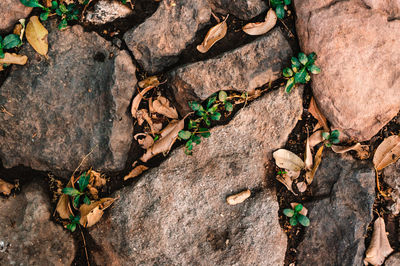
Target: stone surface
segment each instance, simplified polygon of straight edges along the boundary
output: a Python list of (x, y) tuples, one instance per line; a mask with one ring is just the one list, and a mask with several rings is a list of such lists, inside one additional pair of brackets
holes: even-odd
[(396, 253), (390, 256), (385, 262), (385, 266), (396, 266), (400, 265), (400, 253), (398, 253), (400, 252)]
[(32, 9), (33, 8), (24, 6), (19, 0), (1, 0), (0, 3), (0, 31), (10, 31), (14, 25), (14, 24), (18, 22), (19, 19), (23, 19), (27, 17), (30, 13)]
[(400, 17), (400, 1), (398, 0), (362, 0), (366, 5), (373, 9), (379, 10), (388, 16), (388, 20), (399, 19)]
[(276, 28), (269, 33), (242, 47), (227, 52), (216, 58), (198, 62), (181, 67), (171, 72), (169, 76), (170, 83), (174, 91), (176, 99), (182, 109), (187, 111), (187, 101), (199, 98), (203, 100), (209, 97), (211, 94), (220, 90), (229, 90), (250, 91), (280, 77), (280, 72), (290, 59), (292, 51), (287, 41), (280, 30)]
[(0, 155), (5, 168), (22, 164), (39, 170), (62, 171), (74, 171), (84, 156), (93, 151), (82, 167), (93, 167), (109, 171), (119, 170), (124, 167), (131, 144), (133, 132), (132, 120), (127, 111), (136, 85), (135, 68), (128, 53), (117, 49), (95, 33), (85, 33), (80, 25), (59, 32), (55, 23), (50, 27), (48, 60), (40, 56), (26, 43), (20, 53), (29, 56), (29, 62), (24, 66), (14, 66), (12, 72), (0, 89), (0, 106), (4, 106), (13, 116), (4, 113), (0, 113)]
[[(322, 72), (312, 77), (312, 87), (314, 96), (321, 110), (335, 128), (339, 129), (346, 136), (361, 140), (368, 140), (400, 111), (400, 50), (392, 48), (400, 46), (400, 20), (387, 21), (389, 17), (378, 9), (370, 9), (360, 0), (339, 1), (329, 0), (320, 1), (304, 0), (294, 0), (298, 19), (296, 25), (301, 47), (305, 53), (316, 52), (318, 56), (317, 65), (321, 66)], [(382, 2), (376, 0), (368, 2)]]
[(375, 198), (375, 176), (374, 169), (370, 162), (355, 160), (349, 155), (342, 156), (329, 151), (324, 151), (323, 158), (312, 185), (312, 190), (313, 196), (323, 197), (321, 199), (304, 205), (310, 210), (308, 216), (312, 224), (306, 230), (304, 239), (298, 247), (298, 265), (363, 265), (363, 261), (365, 249), (364, 238), (367, 228), (373, 217), (372, 213), (373, 205)]
[(85, 20), (88, 22), (99, 25), (100, 24), (105, 24), (113, 21), (116, 19), (125, 17), (131, 14), (132, 10), (126, 5), (122, 4), (122, 2), (118, 0), (100, 0), (95, 4), (93, 9), (89, 10), (86, 15)]
[(267, 9), (267, 5), (265, 1), (261, 0), (208, 0), (214, 12), (225, 14), (231, 14), (243, 20), (248, 20), (262, 13)]
[[(91, 230), (91, 236), (103, 248), (95, 256), (97, 265), (120, 264), (196, 265), (200, 264), (221, 265), (283, 265), (286, 251), (287, 239), (278, 222), (278, 205), (274, 189), (266, 183), (267, 173), (266, 167), (269, 163), (272, 151), (284, 145), (302, 112), (302, 89), (297, 90), (288, 96), (282, 89), (268, 94), (239, 111), (232, 121), (227, 125), (214, 128), (210, 137), (194, 148), (193, 156), (185, 155), (182, 147), (172, 152), (167, 160), (157, 167), (144, 174), (134, 187), (127, 187), (116, 193), (120, 198), (102, 221)], [(226, 203), (226, 197), (246, 189), (252, 190), (252, 196), (241, 204), (231, 206)]]
[(394, 202), (391, 206), (388, 206), (394, 215), (396, 215), (400, 213), (400, 160), (399, 160), (394, 164), (390, 165), (385, 168), (383, 173), (384, 179), (385, 182), (393, 189), (391, 193), (391, 196)]
[(166, 67), (171, 65), (177, 62), (179, 54), (195, 39), (196, 32), (209, 22), (211, 14), (211, 10), (206, 0), (163, 0), (154, 14), (137, 27), (127, 32), (124, 36), (127, 45), (140, 65), (147, 71), (152, 73), (161, 71)]
[(0, 265), (71, 265), (75, 255), (75, 249), (74, 240), (71, 234), (59, 225), (57, 225), (50, 220), (51, 212), (51, 208), (47, 193), (39, 184), (31, 184), (23, 187), (20, 194), (15, 197), (4, 198), (0, 198), (0, 223), (2, 227), (0, 231)]

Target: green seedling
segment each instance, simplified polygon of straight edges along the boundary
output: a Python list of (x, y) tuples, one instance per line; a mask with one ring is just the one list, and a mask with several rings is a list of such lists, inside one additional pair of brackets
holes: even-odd
[(279, 175), (287, 174), (287, 172), (285, 171), (280, 170), (276, 173)]
[(284, 18), (286, 13), (285, 8), (285, 7), (291, 4), (291, 0), (270, 0), (270, 6), (274, 9), (276, 14), (279, 19), (283, 19)]
[(78, 224), (79, 225), (80, 223), (80, 217), (79, 215), (74, 217), (73, 215), (70, 215), (70, 223), (65, 227), (72, 232), (74, 232)]
[(339, 138), (340, 132), (338, 130), (334, 130), (330, 133), (328, 132), (324, 132), (323, 131), (322, 136), (325, 141), (324, 142), (326, 147), (330, 147), (334, 144), (338, 144), (340, 142)]
[(296, 84), (305, 84), (310, 81), (311, 77), (309, 73), (316, 74), (320, 73), (321, 69), (314, 64), (317, 57), (315, 53), (312, 53), (307, 56), (303, 53), (299, 53), (298, 58), (294, 57), (291, 58), (291, 68), (287, 67), (288, 68), (283, 69), (283, 76), (288, 78), (285, 89), (288, 94)]
[(290, 218), (290, 225), (295, 226), (299, 223), (304, 226), (306, 227), (310, 225), (310, 221), (309, 218), (304, 215), (300, 214), (303, 208), (303, 205), (301, 204), (297, 204), (294, 209), (284, 209), (283, 212), (284, 215)]
[(228, 94), (224, 91), (219, 91), (218, 96), (215, 92), (206, 102), (205, 106), (195, 101), (189, 102), (189, 106), (194, 112), (197, 117), (196, 119), (190, 119), (187, 130), (181, 130), (178, 135), (180, 139), (186, 140), (185, 151), (186, 154), (191, 155), (194, 144), (201, 144), (201, 137), (206, 138), (210, 136), (209, 128), (211, 125), (211, 121), (216, 121), (220, 120), (221, 116), (220, 109), (228, 111), (232, 111), (233, 107), (232, 103), (228, 101)]
[(5, 37), (4, 36), (4, 40), (0, 35), (0, 58), (4, 58), (4, 50), (6, 50), (18, 47), (22, 45), (22, 42), (19, 35), (14, 34), (10, 34)]
[(86, 172), (80, 176), (80, 177), (78, 181), (79, 189), (76, 189), (71, 187), (67, 187), (62, 189), (62, 193), (63, 193), (72, 197), (73, 199), (73, 206), (77, 209), (78, 209), (80, 205), (80, 201), (83, 197), (83, 202), (89, 206), (91, 202), (85, 191), (86, 190), (89, 183), (90, 178), (90, 174)]

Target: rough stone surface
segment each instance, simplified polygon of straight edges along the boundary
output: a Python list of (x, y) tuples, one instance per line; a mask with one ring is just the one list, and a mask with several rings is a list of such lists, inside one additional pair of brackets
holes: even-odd
[(400, 252), (396, 253), (390, 256), (385, 262), (385, 266), (396, 266), (400, 265), (400, 253), (398, 253)]
[(85, 155), (93, 151), (82, 167), (93, 167), (109, 171), (123, 169), (132, 140), (133, 127), (131, 118), (127, 112), (136, 85), (135, 68), (128, 53), (114, 48), (105, 40), (95, 33), (84, 32), (82, 26), (75, 26), (64, 31), (58, 31), (56, 24), (52, 24), (49, 36), (49, 51), (47, 60), (36, 53), (29, 45), (25, 45), (21, 53), (30, 57), (26, 66), (14, 66), (13, 71), (0, 89), (0, 106), (4, 106), (13, 116), (4, 113), (0, 113), (0, 155), (6, 168), (21, 164), (40, 170), (63, 171), (73, 171)]
[(395, 216), (396, 215), (400, 213), (400, 160), (399, 160), (394, 164), (390, 165), (384, 169), (384, 181), (394, 190), (391, 192), (391, 196), (394, 201), (394, 205), (389, 206), (389, 208)]
[(388, 20), (399, 19), (400, 17), (400, 1), (398, 0), (363, 0), (364, 3), (371, 8), (382, 12), (388, 16)]
[(267, 5), (265, 1), (261, 0), (208, 0), (214, 12), (225, 14), (231, 14), (243, 20), (248, 20), (262, 13), (267, 9)]
[(13, 25), (18, 22), (19, 19), (23, 19), (27, 17), (30, 13), (32, 9), (33, 8), (24, 6), (20, 1), (21, 0), (1, 0), (0, 3), (0, 31), (8, 31), (12, 30)]
[(125, 5), (121, 1), (113, 0), (114, 1), (106, 0), (101, 0), (95, 4), (93, 9), (88, 11), (85, 20), (88, 22), (95, 24), (105, 24), (113, 21), (116, 19), (126, 17), (132, 13), (132, 9)]
[(323, 197), (322, 199), (305, 205), (309, 210), (309, 216), (311, 224), (306, 230), (305, 237), (298, 247), (298, 265), (363, 265), (363, 261), (365, 249), (364, 238), (367, 228), (373, 217), (372, 212), (375, 195), (375, 175), (373, 167), (369, 162), (354, 160), (350, 155), (344, 156), (325, 151), (323, 158), (312, 185), (313, 196)]
[(202, 100), (208, 98), (211, 94), (220, 90), (229, 90), (250, 91), (278, 78), (283, 67), (291, 59), (292, 51), (287, 41), (279, 29), (275, 29), (269, 33), (242, 47), (227, 52), (216, 58), (198, 62), (181, 67), (171, 72), (169, 80), (173, 88), (177, 102), (181, 105), (181, 108), (185, 110), (188, 101), (200, 98)]
[(294, 0), (298, 19), (296, 25), (301, 47), (304, 52), (309, 53), (315, 51), (318, 56), (317, 65), (321, 66), (322, 72), (312, 77), (312, 87), (314, 96), (321, 110), (331, 123), (342, 132), (344, 136), (350, 137), (360, 140), (368, 140), (400, 111), (400, 50), (392, 47), (400, 47), (400, 19), (387, 21), (390, 17), (379, 9), (369, 8), (365, 2), (378, 3), (385, 1), (367, 1), (355, 0), (343, 1), (326, 0), (322, 1), (302, 0)]
[[(126, 187), (117, 193), (120, 198), (102, 221), (92, 229), (91, 236), (103, 248), (95, 257), (98, 264), (121, 264), (196, 265), (200, 264), (221, 265), (283, 265), (286, 251), (287, 239), (278, 222), (278, 205), (275, 192), (266, 182), (267, 174), (266, 166), (271, 158), (271, 152), (284, 144), (302, 112), (302, 89), (298, 90), (288, 95), (281, 90), (270, 93), (239, 111), (235, 118), (227, 125), (214, 128), (210, 137), (194, 148), (193, 156), (186, 156), (182, 148), (173, 151), (167, 160), (141, 177), (135, 187)], [(231, 206), (226, 203), (226, 197), (246, 189), (252, 190), (252, 196), (241, 204)]]
[(39, 184), (31, 184), (22, 188), (21, 193), (15, 197), (4, 198), (0, 198), (0, 222), (1, 226), (0, 235), (0, 265), (71, 265), (75, 255), (75, 248), (73, 236), (65, 230), (59, 225), (57, 225), (50, 220), (51, 212), (51, 208), (49, 200), (45, 191)]
[(140, 65), (147, 71), (152, 73), (162, 71), (164, 68), (173, 64), (178, 61), (178, 56), (194, 39), (197, 31), (210, 21), (211, 10), (206, 0), (163, 0), (154, 14), (143, 23), (127, 32), (124, 36), (127, 45)]

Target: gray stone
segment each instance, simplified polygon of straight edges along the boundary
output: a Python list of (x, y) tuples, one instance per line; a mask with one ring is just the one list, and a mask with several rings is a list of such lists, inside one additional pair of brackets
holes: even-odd
[(209, 22), (211, 14), (211, 10), (206, 0), (163, 0), (154, 14), (143, 23), (137, 27), (128, 31), (124, 36), (124, 40), (138, 62), (145, 70), (152, 73), (161, 71), (166, 67), (176, 63), (179, 55), (187, 46), (193, 42), (197, 31)]
[(343, 156), (325, 151), (323, 157), (322, 162), (317, 172), (312, 185), (313, 196), (318, 196), (323, 198), (304, 205), (309, 209), (309, 217), (311, 224), (306, 230), (304, 239), (298, 247), (298, 265), (362, 265), (365, 251), (364, 239), (367, 228), (373, 217), (372, 213), (373, 205), (375, 198), (375, 174), (374, 169), (370, 162), (354, 160), (351, 156), (347, 155)]
[(51, 208), (47, 193), (39, 184), (31, 184), (22, 188), (21, 193), (15, 197), (4, 198), (0, 198), (0, 222), (1, 226), (0, 235), (0, 265), (71, 265), (75, 255), (75, 249), (74, 240), (69, 232), (65, 230), (59, 225), (54, 224), (50, 219), (51, 215)]
[(33, 8), (24, 6), (20, 1), (21, 0), (1, 0), (0, 3), (0, 31), (8, 31), (12, 30), (13, 25), (18, 22), (19, 19), (23, 19), (27, 17), (30, 13), (32, 9)]
[(306, 53), (315, 52), (318, 56), (316, 63), (322, 70), (320, 74), (312, 76), (312, 84), (313, 94), (321, 110), (334, 127), (341, 131), (342, 136), (356, 139), (360, 141), (368, 140), (373, 136), (400, 111), (400, 50), (392, 47), (400, 47), (400, 20), (393, 20), (379, 8), (370, 8), (363, 2), (384, 2), (379, 0), (367, 1), (354, 0), (344, 1), (325, 0), (321, 1), (307, 0), (294, 0), (297, 16), (296, 26), (301, 48)]
[(391, 196), (394, 202), (395, 203), (390, 206), (388, 206), (394, 215), (396, 215), (400, 213), (400, 161), (399, 159), (396, 163), (388, 166), (384, 169), (384, 181), (393, 189), (391, 193)]
[(267, 5), (265, 1), (261, 0), (208, 0), (214, 12), (225, 14), (231, 14), (243, 20), (248, 20), (262, 13), (267, 9)]
[[(127, 187), (116, 193), (121, 197), (104, 219), (91, 230), (91, 236), (103, 248), (95, 256), (96, 263), (100, 265), (122, 264), (195, 265), (203, 264), (218, 265), (283, 265), (286, 251), (287, 238), (278, 221), (278, 205), (274, 188), (265, 181), (267, 173), (266, 167), (271, 166), (271, 152), (284, 145), (302, 113), (302, 88), (288, 95), (282, 89), (269, 93), (241, 110), (228, 125), (213, 128), (210, 137), (195, 147), (192, 157), (185, 155), (182, 147), (172, 152), (167, 160), (157, 167), (144, 174), (134, 187)], [(226, 197), (246, 189), (252, 190), (252, 196), (241, 204), (231, 206), (226, 203)]]
[(400, 253), (398, 252), (394, 254), (389, 257), (385, 262), (385, 266), (399, 266), (400, 264)]
[(181, 67), (171, 72), (169, 76), (170, 83), (174, 91), (176, 99), (181, 108), (187, 111), (187, 101), (200, 98), (202, 100), (207, 98), (213, 93), (222, 90), (252, 91), (256, 88), (275, 80), (281, 76), (280, 72), (289, 61), (292, 54), (292, 50), (289, 44), (279, 29), (274, 30), (250, 43), (231, 51), (229, 51), (216, 58), (198, 62)]
[(58, 30), (54, 22), (50, 27), (48, 60), (37, 54), (27, 43), (19, 54), (26, 54), (30, 61), (24, 66), (14, 66), (12, 72), (0, 89), (0, 106), (4, 106), (13, 116), (4, 113), (0, 113), (0, 156), (5, 167), (12, 167), (20, 164), (40, 170), (61, 171), (74, 171), (84, 156), (92, 152), (82, 167), (93, 167), (107, 171), (120, 170), (124, 167), (131, 144), (133, 132), (132, 120), (127, 111), (136, 85), (135, 68), (128, 53), (118, 50), (105, 40), (95, 33), (84, 32), (82, 26), (75, 26), (63, 31)]
[(113, 21), (119, 18), (125, 17), (131, 14), (132, 10), (128, 6), (123, 4), (120, 0), (100, 0), (94, 5), (93, 9), (89, 10), (88, 11), (85, 18), (86, 21), (97, 25), (105, 24)]

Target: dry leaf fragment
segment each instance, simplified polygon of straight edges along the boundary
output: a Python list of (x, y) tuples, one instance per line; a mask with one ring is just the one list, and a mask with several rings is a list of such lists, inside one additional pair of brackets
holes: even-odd
[(275, 11), (271, 8), (268, 12), (265, 18), (265, 21), (263, 22), (249, 23), (244, 26), (243, 29), (244, 32), (250, 35), (261, 35), (266, 33), (272, 29), (276, 24), (277, 20), (277, 17)]
[(365, 263), (369, 263), (373, 265), (382, 265), (385, 259), (393, 250), (391, 247), (386, 234), (384, 219), (382, 217), (378, 217), (374, 223), (374, 229), (370, 245), (366, 253), (366, 257), (364, 260)]
[[(306, 216), (307, 216), (308, 212), (308, 209), (304, 207), (304, 204), (303, 207), (301, 211), (298, 213), (303, 215)], [(294, 203), (290, 203), (290, 204), (293, 210), (294, 209), (295, 209), (296, 206), (300, 204), (301, 203), (292, 202)]]
[(80, 220), (80, 224), (85, 227), (90, 227), (97, 223), (101, 218), (104, 212), (104, 210), (108, 208), (115, 200), (114, 198), (104, 198), (100, 200), (92, 203), (90, 205), (84, 204), (80, 207), (80, 214), (81, 218)]
[(359, 158), (362, 159), (367, 159), (369, 156), (369, 146), (367, 145), (362, 145), (359, 143), (357, 143), (353, 145), (348, 147), (346, 146), (331, 145), (332, 150), (336, 153), (345, 153), (351, 151), (356, 151)]
[(307, 189), (307, 184), (304, 182), (300, 182), (296, 184), (299, 191), (300, 192), (302, 193), (306, 191)]
[(154, 112), (158, 113), (172, 119), (178, 119), (178, 114), (175, 108), (176, 107), (170, 106), (169, 100), (162, 96), (159, 96), (153, 103), (152, 107)]
[(320, 111), (314, 99), (314, 97), (312, 97), (310, 103), (309, 109), (308, 110), (312, 115), (314, 118), (318, 120), (319, 124), (321, 124), (325, 132), (330, 132), (327, 121), (325, 117)]
[(397, 161), (400, 157), (400, 136), (396, 135), (394, 135), (387, 138), (380, 144), (376, 150), (375, 155), (374, 153), (373, 163), (377, 171), (379, 171), (391, 164)]
[(13, 53), (4, 53), (4, 58), (0, 58), (0, 64), (13, 64), (24, 65), (27, 63), (28, 57), (24, 55), (20, 55)]
[(48, 36), (48, 32), (45, 27), (41, 24), (37, 16), (32, 16), (29, 22), (26, 27), (26, 37), (31, 46), (40, 54), (44, 56), (47, 54), (48, 50), (48, 42), (47, 38)]
[(147, 92), (153, 88), (155, 87), (153, 86), (148, 86), (150, 87), (146, 87), (143, 91), (139, 92), (138, 93), (133, 100), (132, 103), (131, 111), (132, 117), (136, 118), (138, 108), (141, 101), (143, 97)]
[(62, 219), (69, 219), (69, 218), (72, 213), (69, 204), (69, 199), (68, 195), (64, 194), (62, 194), (57, 204), (56, 209), (57, 212)]
[(129, 174), (124, 177), (124, 181), (128, 180), (128, 179), (137, 177), (138, 176), (144, 172), (145, 171), (149, 169), (149, 168), (143, 165), (138, 165), (140, 166), (135, 167)]
[(284, 149), (279, 149), (273, 153), (273, 157), (276, 161), (276, 165), (281, 168), (294, 171), (298, 171), (304, 168), (304, 163), (302, 159), (292, 152)]
[(313, 165), (313, 158), (310, 145), (310, 137), (307, 137), (306, 144), (306, 148), (304, 156), (305, 169), (308, 171), (312, 169)]
[(197, 50), (202, 53), (206, 53), (216, 42), (220, 40), (226, 35), (227, 31), (227, 25), (226, 20), (228, 19), (229, 15), (223, 21), (210, 29), (207, 34), (205, 38), (201, 44), (197, 46)]
[(297, 196), (297, 194), (293, 191), (292, 186), (293, 182), (292, 178), (287, 175), (288, 174), (282, 174), (284, 175), (280, 175), (276, 176), (276, 179), (280, 182), (290, 191), (295, 195)]
[(241, 203), (246, 200), (246, 199), (250, 197), (251, 193), (252, 192), (248, 189), (246, 190), (241, 192), (237, 194), (229, 196), (226, 200), (229, 205), (236, 205)]
[(7, 182), (1, 179), (0, 180), (0, 193), (1, 193), (7, 196), (10, 195), (11, 191), (15, 186), (14, 185)]
[[(134, 139), (138, 141), (139, 144), (142, 148), (147, 150), (149, 148), (153, 145), (154, 141), (153, 137), (150, 136), (150, 135), (143, 133), (139, 133), (134, 136)], [(144, 136), (144, 138), (142, 138), (138, 139), (139, 136)]]
[(160, 132), (161, 136), (161, 138), (162, 138), (168, 135), (176, 126), (179, 122), (179, 120), (171, 120), (169, 124)]
[(312, 182), (316, 172), (321, 162), (322, 158), (322, 154), (324, 147), (325, 146), (321, 146), (318, 150), (315, 156), (314, 161), (314, 165), (312, 170), (306, 172), (306, 176), (305, 178), (308, 185), (310, 185)]
[(89, 184), (97, 188), (101, 188), (102, 187), (106, 184), (106, 180), (105, 176), (104, 176), (100, 173), (91, 169), (91, 170), (88, 171), (88, 173), (90, 176)]
[(319, 130), (315, 132), (310, 136), (309, 141), (310, 148), (312, 148), (320, 143), (324, 140), (322, 136), (323, 130)]
[(138, 81), (138, 86), (141, 88), (154, 87), (158, 86), (160, 83), (157, 77), (158, 76), (151, 76), (139, 82)]

